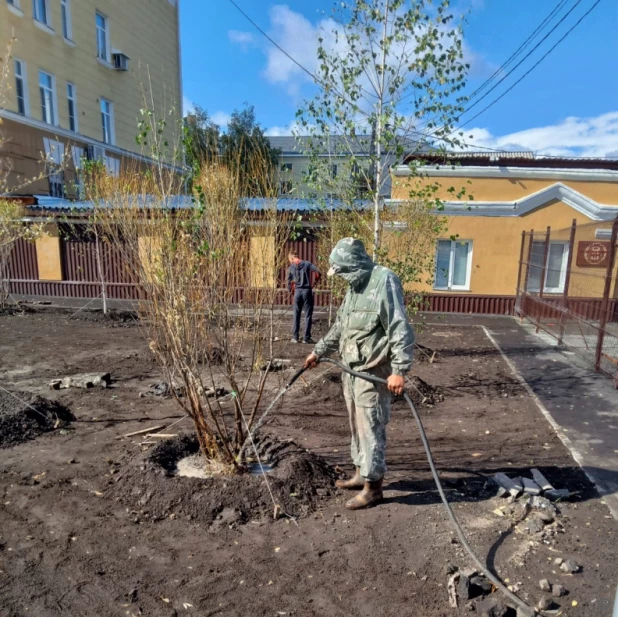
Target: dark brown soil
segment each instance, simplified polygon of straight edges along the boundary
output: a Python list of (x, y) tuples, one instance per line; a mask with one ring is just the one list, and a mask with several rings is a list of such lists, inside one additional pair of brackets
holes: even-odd
[[(267, 503), (257, 475), (254, 494), (245, 488), (208, 491), (206, 482), (177, 493), (180, 483), (163, 469), (156, 475), (140, 436), (126, 438), (127, 433), (160, 425), (185, 433), (190, 430), (172, 399), (138, 396), (150, 384), (163, 380), (139, 328), (114, 329), (108, 321), (90, 322), (44, 312), (0, 317), (0, 384), (12, 390), (32, 393), (60, 402), (77, 417), (67, 431), (53, 431), (0, 451), (0, 617), (180, 617), (276, 617), (404, 616), (425, 617), (475, 616), (464, 607), (449, 608), (446, 565), (471, 565), (457, 541), (435, 490), (413, 420), (406, 406), (395, 405), (389, 427), (385, 503), (371, 510), (352, 513), (342, 507), (349, 494), (331, 490), (308, 505), (316, 510), (305, 518), (273, 520), (268, 506), (243, 510), (243, 497)], [(446, 325), (424, 328), (420, 343), (439, 353), (439, 361), (418, 363), (413, 373), (445, 397), (422, 416), (445, 489), (473, 547), (496, 573), (531, 603), (540, 599), (539, 578), (565, 586), (569, 595), (557, 599), (565, 617), (604, 617), (610, 614), (617, 580), (616, 522), (530, 398), (515, 381), (505, 363), (480, 328), (450, 328)], [(291, 389), (264, 432), (283, 442), (291, 440), (331, 466), (350, 470), (348, 420), (339, 384), (319, 366)], [(513, 519), (493, 513), (502, 504), (489, 478), (497, 471), (528, 476), (531, 467), (538, 467), (556, 487), (576, 491), (574, 500), (560, 505), (560, 518), (542, 534), (528, 535)], [(49, 379), (92, 370), (113, 374), (110, 389), (49, 391)], [(291, 368), (268, 377), (268, 400), (311, 349), (277, 342), (276, 357), (292, 359)], [(315, 476), (310, 485), (299, 485), (307, 496), (322, 477), (316, 468), (285, 472), (290, 479)], [(578, 561), (583, 572), (565, 575), (552, 561), (557, 557)], [(147, 506), (138, 500), (154, 489)], [(285, 479), (280, 490), (298, 489)], [(288, 324), (277, 336), (289, 340)]]
[(274, 505), (280, 506), (282, 516), (302, 518), (314, 511), (319, 500), (332, 492), (337, 473), (322, 457), (311, 453), (291, 442), (273, 442), (267, 438), (260, 461), (270, 470), (267, 475), (268, 486), (259, 472), (236, 476), (201, 479), (176, 476), (178, 460), (199, 452), (198, 440), (192, 435), (184, 435), (161, 443), (150, 452), (134, 459), (110, 491), (110, 496), (117, 497), (140, 518), (153, 521), (178, 517), (204, 523), (212, 523), (226, 510), (226, 520), (239, 524), (275, 516)]
[(71, 318), (75, 320), (96, 323), (100, 323), (114, 327), (131, 327), (137, 325), (138, 317), (136, 313), (131, 311), (113, 309), (109, 309), (105, 314), (102, 310), (85, 310), (75, 311), (71, 314)]
[(42, 433), (62, 429), (74, 418), (70, 412), (61, 404), (30, 393), (0, 389), (0, 448), (6, 448), (35, 438)]

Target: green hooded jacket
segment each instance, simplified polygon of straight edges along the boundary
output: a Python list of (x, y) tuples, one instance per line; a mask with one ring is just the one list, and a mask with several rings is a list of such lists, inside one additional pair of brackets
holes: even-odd
[(364, 370), (390, 363), (393, 374), (404, 375), (410, 370), (413, 360), (414, 332), (406, 313), (403, 290), (400, 280), (392, 271), (374, 263), (368, 255), (362, 242), (353, 238), (344, 238), (337, 243), (329, 258), (331, 269), (328, 274), (338, 274), (348, 282), (350, 287), (338, 312), (336, 320), (329, 333), (317, 343), (314, 352), (319, 356), (327, 356), (339, 351), (342, 359), (347, 365), (356, 370)]

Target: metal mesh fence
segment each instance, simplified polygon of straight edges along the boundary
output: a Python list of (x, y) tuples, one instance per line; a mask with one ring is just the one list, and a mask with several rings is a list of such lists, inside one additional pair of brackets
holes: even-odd
[(556, 338), (558, 344), (576, 353), (592, 364), (595, 369), (612, 376), (618, 389), (618, 261), (617, 257), (618, 219), (617, 220), (578, 225), (575, 220), (568, 229), (531, 230), (522, 234), (515, 313), (535, 324), (537, 331), (542, 330)]

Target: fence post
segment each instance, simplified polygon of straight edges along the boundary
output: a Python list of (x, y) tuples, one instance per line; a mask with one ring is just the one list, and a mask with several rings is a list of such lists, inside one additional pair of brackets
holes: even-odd
[(562, 304), (562, 310), (560, 316), (559, 334), (558, 341), (558, 346), (562, 345), (562, 341), (564, 336), (563, 316), (568, 312), (568, 295), (570, 282), (572, 263), (576, 234), (577, 220), (573, 218), (570, 234), (566, 270)]
[[(551, 228), (552, 227), (548, 226), (546, 232), (544, 251), (542, 268), (540, 280), (539, 299), (541, 300), (543, 297), (543, 290), (545, 285), (545, 281), (547, 273), (547, 264), (549, 252), (550, 240)], [(536, 329), (536, 333), (538, 333), (543, 310), (543, 305), (539, 301), (539, 315), (537, 320)]]
[(603, 295), (600, 318), (599, 329), (595, 359), (595, 371), (600, 371), (602, 352), (605, 335), (605, 330), (608, 319), (609, 306), (609, 296), (615, 259), (616, 249), (616, 244), (618, 237), (618, 215), (613, 223), (610, 243)]
[[(527, 257), (526, 268), (526, 273), (524, 278), (523, 295), (523, 300), (521, 305), (520, 320), (525, 317), (526, 298), (528, 287), (529, 276), (530, 270), (530, 264), (532, 252), (532, 248), (534, 235), (534, 229), (531, 229), (530, 234), (530, 238)], [(525, 237), (525, 231), (524, 234)]]
[(515, 309), (515, 313), (521, 313), (520, 308), (520, 291), (521, 279), (523, 263), (524, 245), (525, 241), (525, 230), (522, 230), (522, 236), (520, 250), (519, 262), (518, 275), (516, 289)]

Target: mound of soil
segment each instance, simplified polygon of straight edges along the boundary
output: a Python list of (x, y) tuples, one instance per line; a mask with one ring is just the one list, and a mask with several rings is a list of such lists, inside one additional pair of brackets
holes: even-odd
[(35, 438), (42, 433), (64, 427), (75, 418), (66, 407), (58, 403), (33, 394), (17, 391), (10, 394), (4, 390), (0, 390), (0, 448), (6, 448)]
[(6, 304), (0, 307), (0, 316), (24, 315), (28, 313), (32, 313), (37, 312), (33, 308), (27, 305), (20, 303), (14, 304)]
[(415, 405), (422, 407), (432, 407), (444, 400), (444, 396), (440, 388), (432, 385), (417, 376), (410, 377), (411, 385), (407, 387), (407, 391)]
[[(263, 475), (259, 473), (234, 476), (219, 476), (202, 479), (176, 476), (177, 462), (200, 451), (195, 435), (183, 435), (160, 443), (149, 453), (134, 462), (111, 490), (112, 494), (134, 511), (138, 519), (154, 521), (166, 518), (184, 518), (201, 522), (223, 524), (241, 524), (251, 520), (273, 518), (274, 506)], [(293, 517), (304, 517), (314, 511), (320, 498), (334, 489), (334, 482), (339, 474), (322, 458), (307, 451), (293, 442), (263, 439), (258, 447), (262, 463), (272, 470), (266, 477), (276, 501), (283, 513)]]
[(441, 358), (439, 352), (429, 347), (422, 345), (418, 343), (415, 343), (414, 354), (414, 360), (415, 364), (424, 363), (431, 363), (438, 362)]
[(311, 373), (305, 373), (305, 378), (310, 384), (308, 388), (305, 386), (306, 390), (311, 392), (312, 401), (316, 403), (326, 403), (331, 402), (339, 406), (345, 404), (342, 385), (342, 376), (341, 372), (337, 372), (331, 371), (322, 376), (315, 379)]
[(114, 327), (131, 327), (137, 324), (139, 318), (136, 312), (125, 310), (108, 309), (107, 314), (100, 310), (82, 310), (73, 314), (71, 319), (89, 322), (104, 323)]

